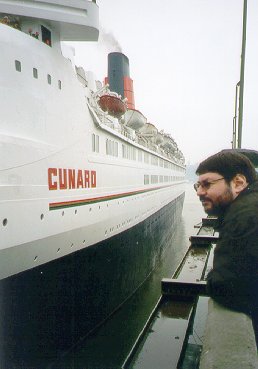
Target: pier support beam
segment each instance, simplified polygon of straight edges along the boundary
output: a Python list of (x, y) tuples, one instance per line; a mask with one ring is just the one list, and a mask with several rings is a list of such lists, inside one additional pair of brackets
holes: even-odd
[(209, 302), (209, 308), (205, 332), (202, 355), (199, 369), (244, 369), (258, 369), (258, 363), (257, 350), (253, 328), (251, 319), (247, 315), (229, 310), (218, 304), (214, 300), (210, 299)]

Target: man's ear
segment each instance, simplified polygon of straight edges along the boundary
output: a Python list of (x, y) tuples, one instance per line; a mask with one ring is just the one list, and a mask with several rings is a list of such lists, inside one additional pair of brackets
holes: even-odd
[(238, 174), (232, 179), (232, 183), (233, 189), (236, 195), (237, 195), (245, 189), (248, 185), (248, 183), (245, 176), (242, 174)]

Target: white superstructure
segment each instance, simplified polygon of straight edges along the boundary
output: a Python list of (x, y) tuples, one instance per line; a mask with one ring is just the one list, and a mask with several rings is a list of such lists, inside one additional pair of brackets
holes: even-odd
[(40, 23), (36, 23), (35, 20), (41, 20), (42, 23), (47, 22), (48, 26), (56, 32), (58, 33), (58, 40), (67, 41), (71, 40), (84, 41), (96, 41), (98, 36), (98, 7), (96, 6), (96, 2), (83, 0), (28, 0), (24, 1), (18, 0), (0, 0), (0, 10), (2, 14), (15, 15), (19, 18), (22, 18), (22, 22), (21, 29), (26, 32), (26, 26), (31, 24), (40, 34)]

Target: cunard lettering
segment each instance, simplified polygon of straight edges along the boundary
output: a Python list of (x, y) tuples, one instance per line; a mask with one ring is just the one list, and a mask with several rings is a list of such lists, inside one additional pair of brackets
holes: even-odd
[(58, 190), (71, 189), (92, 188), (96, 188), (96, 171), (89, 170), (75, 169), (50, 168), (48, 169), (48, 184), (49, 190)]

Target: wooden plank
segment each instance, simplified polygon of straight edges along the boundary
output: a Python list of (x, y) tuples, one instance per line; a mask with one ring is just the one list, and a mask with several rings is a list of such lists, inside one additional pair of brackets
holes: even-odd
[(137, 350), (134, 353), (133, 357), (124, 364), (122, 368), (145, 369), (155, 369), (159, 368), (166, 369), (177, 369), (180, 359), (188, 329), (194, 303), (193, 302), (177, 301), (167, 300), (163, 298), (158, 312), (155, 317), (146, 334), (138, 344)]
[(205, 227), (209, 226), (210, 227), (214, 228), (217, 222), (217, 217), (213, 217), (209, 216), (210, 217), (202, 218), (202, 226)]
[(161, 284), (162, 294), (164, 295), (168, 295), (176, 298), (185, 299), (191, 299), (199, 295), (207, 296), (206, 289), (206, 281), (192, 282), (176, 279), (163, 278)]
[(198, 245), (199, 246), (204, 246), (208, 245), (212, 243), (216, 243), (218, 239), (218, 236), (216, 235), (197, 234), (199, 235), (194, 235), (189, 238), (190, 241), (192, 246)]
[(208, 260), (211, 246), (209, 244), (204, 246), (198, 247), (199, 246), (190, 247), (187, 252), (185, 256), (177, 269), (172, 278), (192, 282), (197, 282), (202, 279), (203, 279), (204, 275), (204, 270)]

